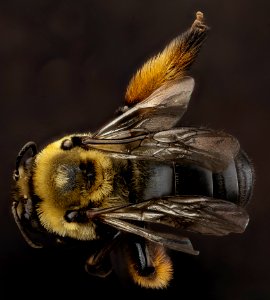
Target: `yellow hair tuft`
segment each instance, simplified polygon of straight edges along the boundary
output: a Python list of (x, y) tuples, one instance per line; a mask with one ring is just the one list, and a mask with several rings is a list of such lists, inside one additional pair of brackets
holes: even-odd
[(135, 283), (142, 287), (156, 289), (161, 289), (167, 287), (173, 276), (173, 268), (171, 260), (169, 256), (167, 255), (164, 247), (160, 245), (151, 245), (152, 260), (153, 266), (155, 269), (154, 273), (149, 276), (143, 276), (139, 274), (137, 270), (137, 266), (134, 262), (130, 261), (129, 266), (129, 271)]
[(167, 82), (184, 77), (187, 70), (195, 59), (206, 37), (206, 33), (208, 28), (203, 22), (203, 15), (201, 12), (197, 12), (196, 19), (189, 30), (188, 30), (181, 35), (170, 42), (164, 50), (148, 60), (137, 72), (133, 77), (128, 85), (125, 97), (126, 103), (129, 106), (142, 101), (148, 97), (153, 92)]

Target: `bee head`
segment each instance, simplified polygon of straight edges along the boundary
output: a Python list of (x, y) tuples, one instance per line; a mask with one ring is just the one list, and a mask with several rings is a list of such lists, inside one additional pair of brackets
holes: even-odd
[[(35, 248), (39, 248), (43, 247), (44, 243), (47, 244), (50, 239), (49, 235), (46, 234), (46, 230), (43, 229), (39, 222), (37, 214), (35, 210), (35, 203), (37, 199), (34, 195), (32, 191), (32, 174), (36, 156), (38, 152), (36, 144), (31, 141), (26, 143), (19, 152), (17, 158), (16, 157), (15, 169), (13, 173), (13, 179), (15, 182), (15, 188), (13, 192), (13, 197), (12, 212), (15, 220), (23, 236), (30, 246)], [(45, 238), (47, 241), (45, 242)]]

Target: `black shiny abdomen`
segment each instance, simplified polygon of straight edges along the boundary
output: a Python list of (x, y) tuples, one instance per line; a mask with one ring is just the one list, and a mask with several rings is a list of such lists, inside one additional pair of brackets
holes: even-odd
[(252, 195), (254, 180), (254, 173), (252, 165), (246, 154), (241, 149), (234, 161), (222, 172), (218, 173), (215, 173), (199, 166), (186, 164), (176, 164), (175, 169), (176, 195), (200, 195), (226, 200), (244, 206), (248, 203)]
[(248, 203), (251, 198), (254, 181), (254, 174), (252, 165), (246, 154), (241, 149), (234, 160), (223, 172), (215, 173), (205, 168), (189, 163), (178, 163), (174, 164), (154, 163), (149, 164), (149, 174), (144, 192), (144, 199), (158, 198), (164, 196), (183, 195), (197, 195), (226, 200), (244, 206)]
[(252, 196), (255, 177), (254, 179), (254, 169), (252, 164), (249, 158), (245, 152), (241, 150), (237, 156), (235, 160), (235, 163), (238, 177), (239, 189), (238, 203), (243, 206), (245, 206), (250, 200)]

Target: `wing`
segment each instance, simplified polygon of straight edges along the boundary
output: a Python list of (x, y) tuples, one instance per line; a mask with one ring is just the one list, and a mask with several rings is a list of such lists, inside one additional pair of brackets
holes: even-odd
[(113, 140), (98, 140), (88, 137), (84, 137), (82, 143), (86, 146), (103, 150), (113, 157), (131, 159), (159, 160), (179, 162), (188, 161), (206, 168), (215, 172), (219, 172), (225, 170), (238, 153), (240, 148), (237, 140), (232, 136), (226, 133), (207, 129), (182, 127), (150, 134), (144, 134), (128, 138)]
[(93, 135), (93, 138), (98, 139), (121, 139), (144, 133), (155, 132), (172, 128), (180, 120), (187, 108), (194, 85), (194, 80), (190, 77), (181, 78), (183, 79), (170, 81), (163, 85), (155, 91), (147, 98), (143, 101), (138, 103), (121, 115), (110, 122)]
[(194, 163), (213, 171), (218, 172), (223, 171), (233, 160), (239, 151), (240, 147), (238, 141), (232, 136), (226, 133), (208, 129), (190, 128), (181, 128), (160, 132), (155, 134), (149, 139), (145, 139), (138, 148), (130, 152), (134, 155), (146, 155), (152, 157), (159, 158), (163, 160), (186, 161)]
[(95, 211), (88, 211), (88, 218), (97, 218), (102, 222), (120, 230), (141, 236), (151, 241), (163, 244), (165, 246), (172, 249), (193, 254), (198, 254), (192, 247), (189, 239), (181, 236), (182, 231), (189, 231), (197, 233), (220, 236), (232, 233), (242, 233), (245, 229), (249, 221), (249, 217), (246, 211), (241, 207), (230, 202), (222, 200), (198, 196), (182, 197), (165, 197), (158, 199), (141, 202), (123, 207), (106, 209)]

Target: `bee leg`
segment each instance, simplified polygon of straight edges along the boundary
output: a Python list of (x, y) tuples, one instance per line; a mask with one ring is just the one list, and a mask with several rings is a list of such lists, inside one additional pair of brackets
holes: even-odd
[(172, 278), (173, 272), (172, 262), (169, 257), (166, 253), (165, 249), (162, 245), (147, 241), (142, 238), (136, 238), (135, 242), (129, 243), (129, 255), (128, 260), (129, 272), (134, 282), (140, 286), (147, 288), (163, 288), (167, 286)]
[(110, 260), (110, 253), (115, 246), (118, 242), (121, 236), (121, 234), (119, 231), (115, 236), (104, 245), (104, 247), (99, 250), (88, 258), (85, 264), (85, 268), (86, 272), (92, 275), (103, 278), (107, 277), (111, 272), (112, 268)]
[(204, 23), (204, 16), (202, 12), (198, 11), (196, 14), (196, 18), (191, 27), (192, 29), (196, 28), (203, 31), (208, 28)]
[(111, 272), (112, 270), (111, 264), (109, 258), (110, 257), (106, 257), (101, 261), (96, 262), (95, 259), (95, 255), (91, 255), (87, 260), (85, 264), (85, 269), (88, 274), (98, 277), (103, 278), (107, 277)]
[[(36, 241), (35, 242), (34, 236), (32, 237), (30, 237), (29, 232), (26, 231), (19, 216), (17, 211), (18, 203), (19, 202), (14, 201), (12, 204), (12, 213), (15, 221), (23, 237), (28, 244), (33, 248), (43, 248), (43, 246), (40, 242)], [(31, 203), (32, 205), (32, 202)]]

